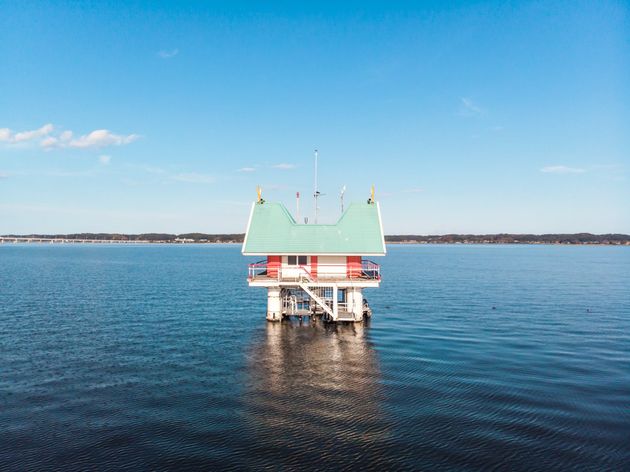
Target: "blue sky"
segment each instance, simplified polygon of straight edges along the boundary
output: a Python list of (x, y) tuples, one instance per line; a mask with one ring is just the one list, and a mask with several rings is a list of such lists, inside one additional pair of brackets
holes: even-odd
[(0, 2), (0, 234), (40, 232), (243, 232), (256, 185), (261, 184), (266, 200), (283, 201), (293, 211), (296, 191), (302, 192), (302, 214), (312, 214), (313, 149), (320, 149), (321, 221), (332, 222), (339, 216), (339, 188), (347, 185), (346, 201), (365, 200), (373, 183), (382, 209), (386, 233), (630, 232), (630, 5), (624, 2), (342, 2), (137, 2)]

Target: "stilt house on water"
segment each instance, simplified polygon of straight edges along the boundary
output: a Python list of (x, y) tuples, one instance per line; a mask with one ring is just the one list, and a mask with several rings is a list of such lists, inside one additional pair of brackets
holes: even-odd
[(371, 316), (371, 311), (362, 293), (364, 288), (377, 288), (381, 282), (380, 266), (364, 257), (384, 256), (386, 252), (379, 205), (372, 196), (366, 203), (351, 203), (336, 224), (298, 224), (283, 204), (265, 202), (259, 195), (258, 200), (252, 206), (242, 251), (244, 256), (265, 256), (263, 260), (249, 265), (248, 285), (268, 288), (267, 320), (278, 321), (287, 316), (306, 316), (321, 315), (326, 321), (362, 321), (364, 316)]

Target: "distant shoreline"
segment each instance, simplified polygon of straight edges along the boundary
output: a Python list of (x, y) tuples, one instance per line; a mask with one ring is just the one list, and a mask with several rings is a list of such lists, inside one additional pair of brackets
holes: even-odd
[[(431, 235), (385, 235), (385, 243), (392, 244), (417, 245), (422, 244), (514, 244), (575, 245), (603, 245), (630, 246), (630, 235), (622, 234), (598, 234), (585, 233), (563, 234), (513, 234), (502, 233), (481, 235), (463, 234)], [(245, 234), (215, 234), (195, 233), (177, 234), (155, 233), (133, 234), (105, 233), (75, 233), (71, 234), (32, 234), (20, 235), (12, 234), (0, 236), (0, 243), (83, 243), (132, 244), (242, 244)]]

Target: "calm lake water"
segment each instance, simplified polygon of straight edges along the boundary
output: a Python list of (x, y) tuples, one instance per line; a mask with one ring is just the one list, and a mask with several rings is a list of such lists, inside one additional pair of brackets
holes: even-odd
[(373, 469), (618, 470), (630, 468), (630, 247), (515, 246), (392, 246), (381, 261), (384, 280), (380, 289), (365, 291), (375, 314), (369, 324), (337, 326), (292, 322), (273, 324), (265, 322), (266, 292), (246, 285), (246, 262), (238, 246), (0, 245), (0, 470), (170, 469)]

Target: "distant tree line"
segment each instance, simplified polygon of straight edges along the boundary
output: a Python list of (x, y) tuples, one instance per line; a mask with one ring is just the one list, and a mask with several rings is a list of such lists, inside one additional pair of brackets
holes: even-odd
[[(385, 235), (385, 241), (389, 243), (448, 244), (597, 244), (630, 245), (630, 235), (622, 234), (602, 234), (598, 235), (589, 233), (563, 234), (514, 234), (503, 233), (483, 235), (463, 234), (431, 235)], [(174, 234), (160, 233), (127, 234), (117, 233), (74, 233), (72, 234), (41, 234), (19, 235), (4, 235), (10, 237), (58, 238), (69, 239), (113, 240), (132, 241), (146, 241), (168, 243), (242, 243), (245, 235), (241, 233), (231, 234), (217, 234), (195, 233)]]
[(620, 234), (603, 234), (599, 235), (588, 233), (564, 234), (514, 234), (503, 233), (499, 234), (490, 234), (484, 235), (462, 234), (432, 235), (425, 236), (415, 235), (393, 235), (385, 236), (386, 242), (395, 243), (423, 243), (452, 244), (456, 243), (469, 244), (555, 244), (630, 244), (630, 235)]
[(129, 241), (146, 241), (171, 243), (184, 242), (207, 243), (230, 242), (242, 242), (244, 238), (244, 234), (216, 234), (194, 233), (177, 234), (157, 233), (127, 234), (117, 233), (74, 233), (70, 234), (52, 234), (4, 235), (10, 237), (54, 238), (71, 239), (84, 239), (110, 241), (110, 240)]

